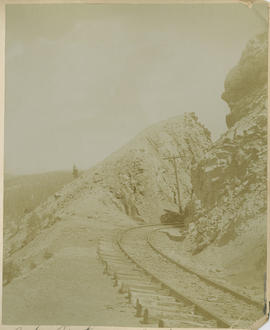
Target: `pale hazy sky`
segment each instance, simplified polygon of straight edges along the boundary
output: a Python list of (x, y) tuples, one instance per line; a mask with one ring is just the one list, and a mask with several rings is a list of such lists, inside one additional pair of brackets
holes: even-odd
[(267, 17), (267, 6), (256, 5), (256, 11), (241, 4), (167, 5), (55, 5), (7, 5), (6, 54), (5, 162), (5, 170), (10, 173), (30, 173), (71, 168), (74, 162), (80, 168), (89, 168), (127, 142), (141, 130), (158, 121), (187, 112), (195, 112), (216, 139), (225, 129), (225, 116), (229, 111), (227, 105), (221, 99), (226, 74), (237, 63), (248, 40), (266, 29), (266, 24), (260, 15)]

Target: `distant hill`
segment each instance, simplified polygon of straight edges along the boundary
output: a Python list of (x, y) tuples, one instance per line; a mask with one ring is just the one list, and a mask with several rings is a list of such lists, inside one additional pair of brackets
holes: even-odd
[(14, 231), (20, 221), (21, 217), (30, 212), (52, 194), (61, 189), (66, 184), (73, 181), (72, 172), (62, 171), (58, 171), (54, 172), (51, 172), (39, 174), (25, 175), (12, 175), (8, 173), (4, 175), (4, 231)]

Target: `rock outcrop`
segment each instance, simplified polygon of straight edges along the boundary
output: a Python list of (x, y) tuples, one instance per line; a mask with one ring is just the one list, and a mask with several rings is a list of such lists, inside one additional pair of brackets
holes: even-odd
[(222, 97), (228, 104), (230, 108), (230, 114), (226, 116), (226, 121), (228, 128), (232, 127), (236, 122), (250, 113), (260, 109), (264, 109), (267, 96), (267, 78), (268, 72), (267, 68), (268, 58), (268, 46), (267, 33), (264, 33), (251, 40), (247, 45), (245, 50), (243, 53), (237, 66), (232, 69), (227, 76), (224, 84), (225, 90)]
[(190, 225), (187, 240), (190, 240), (193, 253), (197, 253), (213, 242), (217, 244), (225, 244), (230, 240), (241, 234), (252, 223), (257, 223), (257, 234), (256, 239), (265, 239), (266, 232), (267, 182), (266, 178), (267, 166), (267, 34), (262, 34), (249, 42), (238, 64), (228, 75), (225, 82), (225, 91), (222, 96), (227, 102), (231, 112), (227, 117), (228, 131), (217, 140), (199, 163), (192, 170), (192, 182), (194, 193), (194, 223)]

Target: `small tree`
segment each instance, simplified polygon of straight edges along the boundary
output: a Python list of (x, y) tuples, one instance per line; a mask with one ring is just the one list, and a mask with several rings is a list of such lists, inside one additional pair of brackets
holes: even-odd
[(74, 179), (78, 178), (79, 175), (78, 170), (75, 164), (73, 166), (73, 170), (72, 174), (74, 178)]
[(11, 261), (7, 261), (9, 262), (4, 262), (3, 267), (3, 285), (5, 285), (11, 282), (14, 278), (19, 276), (20, 272), (19, 266), (13, 262)]
[(40, 231), (42, 227), (41, 219), (38, 214), (37, 215), (34, 211), (28, 219), (27, 218), (26, 227), (26, 236), (23, 243), (23, 246), (27, 245), (31, 241), (37, 236)]

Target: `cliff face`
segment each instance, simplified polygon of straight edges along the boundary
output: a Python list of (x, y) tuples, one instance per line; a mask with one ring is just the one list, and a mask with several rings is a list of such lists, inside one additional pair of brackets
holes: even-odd
[[(187, 114), (182, 117), (174, 118), (149, 128), (141, 134), (130, 144), (114, 155), (102, 164), (100, 176), (104, 178), (107, 185), (113, 188), (113, 193), (128, 215), (141, 217), (147, 221), (157, 222), (164, 211), (164, 208), (177, 209), (176, 204), (176, 180), (173, 166), (170, 160), (163, 159), (175, 155), (181, 157), (176, 160), (177, 169), (181, 174), (179, 179), (181, 188), (181, 206), (184, 208), (190, 197), (191, 189), (190, 172), (192, 163), (197, 162), (211, 143), (209, 132), (197, 121), (197, 117), (193, 114)], [(106, 175), (108, 171), (112, 175)]]
[(225, 82), (225, 91), (222, 96), (227, 102), (231, 111), (227, 118), (228, 131), (216, 141), (198, 164), (192, 168), (192, 181), (194, 192), (193, 200), (194, 204), (195, 223), (190, 225), (188, 238), (191, 242), (191, 249), (193, 253), (197, 253), (214, 241), (218, 244), (225, 244), (252, 227), (256, 229), (255, 240), (265, 240), (266, 231), (267, 183), (266, 179), (267, 163), (267, 37), (264, 33), (248, 43), (237, 66), (230, 71)]
[(264, 33), (251, 40), (247, 45), (243, 53), (237, 66), (232, 69), (227, 76), (224, 84), (225, 90), (222, 97), (228, 104), (230, 108), (230, 114), (226, 116), (226, 121), (228, 128), (232, 127), (236, 122), (250, 113), (260, 109), (264, 110), (267, 96), (267, 77), (268, 73), (267, 68), (268, 55), (267, 40), (267, 34)]

